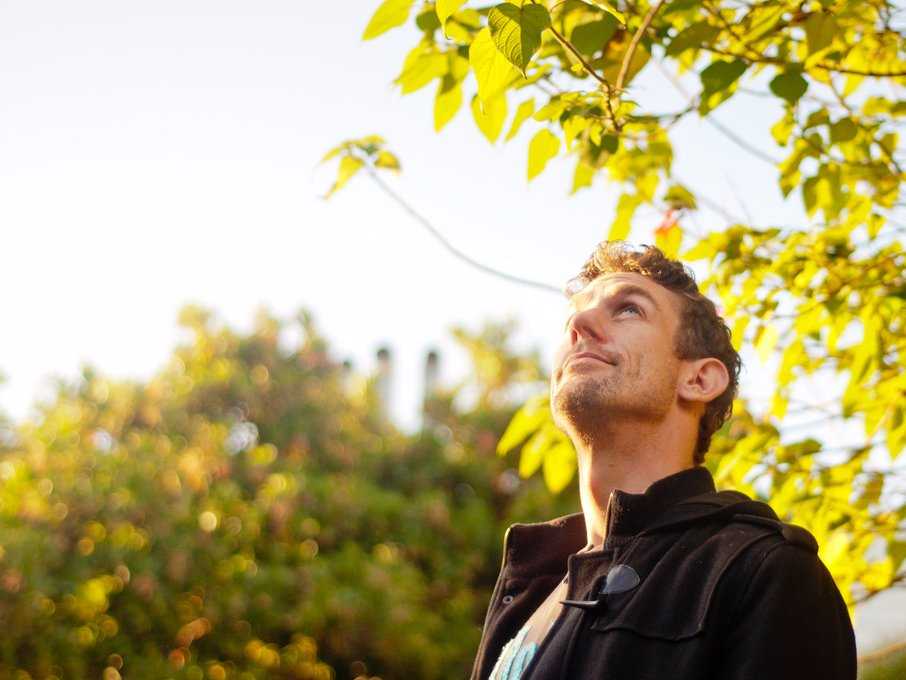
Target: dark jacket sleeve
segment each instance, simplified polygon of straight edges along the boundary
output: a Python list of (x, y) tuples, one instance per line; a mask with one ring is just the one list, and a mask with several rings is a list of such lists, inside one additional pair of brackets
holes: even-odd
[(723, 680), (801, 680), (807, 678), (820, 678), (824, 680), (855, 680), (857, 675), (856, 649), (852, 623), (842, 596), (826, 567), (813, 551), (787, 542), (773, 545), (758, 565), (743, 592), (734, 620), (729, 621), (718, 670), (714, 677)]

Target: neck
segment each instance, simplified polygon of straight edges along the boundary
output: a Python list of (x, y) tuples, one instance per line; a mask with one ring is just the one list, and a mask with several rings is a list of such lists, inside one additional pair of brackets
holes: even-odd
[(588, 545), (600, 548), (606, 537), (606, 512), (611, 494), (615, 489), (630, 493), (644, 493), (653, 482), (692, 466), (692, 450), (676, 449), (677, 438), (675, 429), (672, 434), (662, 429), (652, 432), (640, 432), (634, 428), (630, 431), (610, 432), (607, 437), (588, 439), (573, 437), (577, 453), (580, 497), (587, 533)]

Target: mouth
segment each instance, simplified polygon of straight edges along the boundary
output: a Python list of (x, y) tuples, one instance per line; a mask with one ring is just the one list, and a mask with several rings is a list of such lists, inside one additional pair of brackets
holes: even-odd
[(595, 354), (591, 352), (579, 352), (578, 354), (574, 354), (568, 358), (567, 358), (566, 362), (569, 363), (573, 361), (577, 361), (581, 359), (591, 359), (595, 361), (599, 361), (602, 363), (613, 365), (613, 362), (608, 361), (603, 357), (598, 354)]
[(609, 365), (615, 365), (601, 356), (590, 352), (582, 352), (577, 354), (569, 356), (565, 362), (564, 367), (570, 364), (584, 360), (589, 361), (595, 361)]

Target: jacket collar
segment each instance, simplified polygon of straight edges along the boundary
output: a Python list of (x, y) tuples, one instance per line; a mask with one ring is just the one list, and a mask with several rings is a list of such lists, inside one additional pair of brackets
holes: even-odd
[[(637, 494), (616, 490), (611, 493), (605, 513), (607, 530), (604, 549), (617, 545), (646, 529), (661, 524), (666, 511), (682, 501), (716, 491), (714, 481), (709, 470), (701, 465), (669, 475), (651, 484), (645, 492)], [(580, 512), (539, 523), (515, 524), (508, 529), (505, 538), (504, 563), (510, 576), (534, 577), (543, 574), (566, 573), (569, 556), (587, 546), (587, 535), (584, 514)]]

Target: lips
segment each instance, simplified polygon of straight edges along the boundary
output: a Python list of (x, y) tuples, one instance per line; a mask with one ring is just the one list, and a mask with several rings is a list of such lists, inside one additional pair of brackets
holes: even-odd
[(581, 352), (571, 355), (567, 358), (566, 363), (582, 358), (591, 358), (614, 366), (614, 362), (610, 361), (603, 356), (592, 352)]

